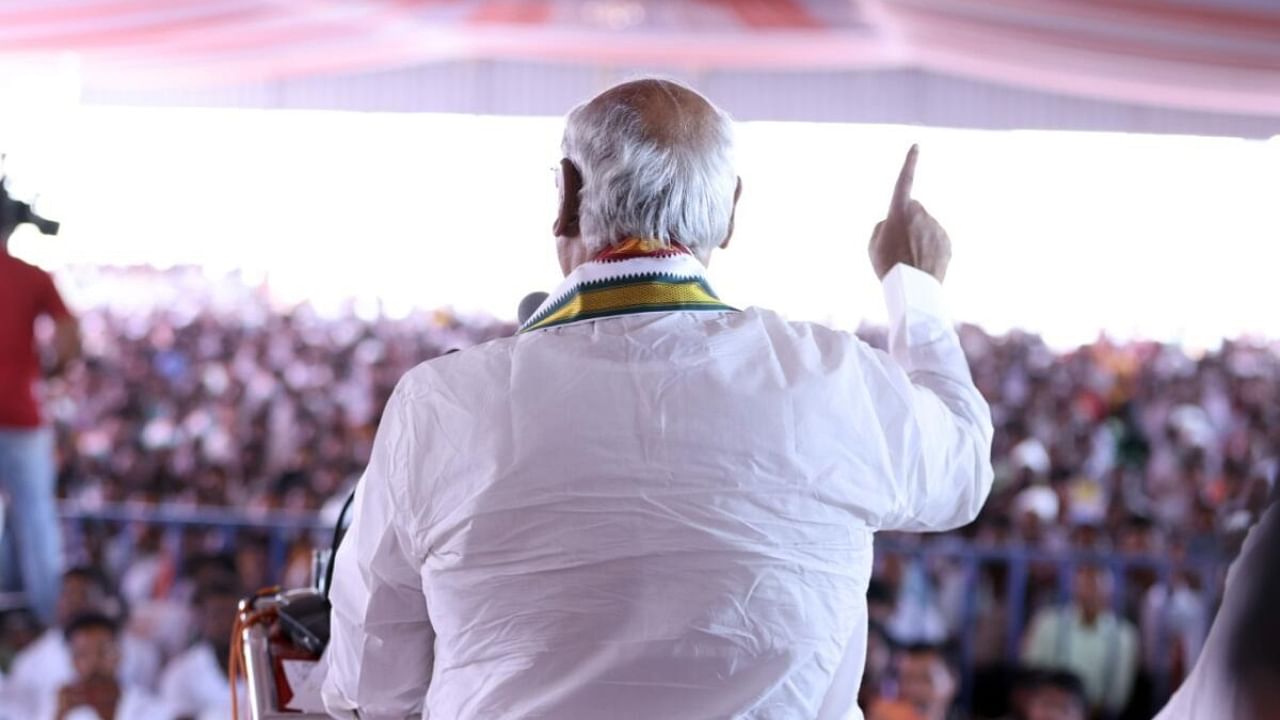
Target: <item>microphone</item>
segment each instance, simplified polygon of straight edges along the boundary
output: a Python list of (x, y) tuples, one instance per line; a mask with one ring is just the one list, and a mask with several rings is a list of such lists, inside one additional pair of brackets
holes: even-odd
[(528, 320), (548, 298), (549, 294), (545, 292), (534, 292), (525, 296), (521, 301), (518, 307), (517, 316), (519, 325), (524, 325)]

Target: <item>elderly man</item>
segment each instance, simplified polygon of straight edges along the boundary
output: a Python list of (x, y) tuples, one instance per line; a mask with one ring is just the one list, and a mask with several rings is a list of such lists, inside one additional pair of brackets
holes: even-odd
[(389, 402), (355, 504), (353, 525), (338, 555), (324, 697), (330, 713), (344, 718), (855, 718), (867, 628), (865, 599), (875, 530), (941, 530), (970, 522), (985, 501), (991, 482), (989, 409), (973, 385), (956, 335), (942, 310), (940, 286), (951, 252), (942, 228), (909, 196), (916, 151), (909, 153), (887, 217), (873, 232), (870, 258), (885, 287), (892, 322), (890, 355), (874, 350), (850, 335), (755, 308), (738, 311), (718, 299), (703, 273), (715, 249), (729, 245), (740, 184), (733, 168), (730, 119), (698, 94), (673, 82), (642, 80), (614, 87), (569, 114), (563, 142), (556, 244), (565, 279), (515, 335), (429, 361), (404, 376)]

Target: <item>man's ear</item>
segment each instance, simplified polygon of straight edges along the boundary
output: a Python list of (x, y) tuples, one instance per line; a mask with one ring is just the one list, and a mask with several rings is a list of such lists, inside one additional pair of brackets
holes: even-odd
[(562, 158), (560, 165), (560, 199), (557, 217), (553, 227), (554, 232), (557, 237), (578, 237), (580, 233), (580, 196), (583, 184), (581, 173), (577, 167), (567, 158)]
[(742, 182), (739, 176), (735, 189), (730, 219), (726, 236), (719, 246), (720, 250), (728, 247), (734, 231), (736, 215), (736, 208), (742, 192)]

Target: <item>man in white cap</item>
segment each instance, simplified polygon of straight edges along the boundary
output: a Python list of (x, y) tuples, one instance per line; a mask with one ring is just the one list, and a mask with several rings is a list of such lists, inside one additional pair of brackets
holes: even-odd
[(866, 649), (866, 596), (875, 530), (944, 530), (973, 520), (992, 484), (990, 410), (974, 386), (957, 337), (942, 307), (941, 283), (951, 255), (947, 234), (910, 196), (917, 151), (908, 153), (887, 217), (872, 233), (871, 265), (883, 283), (891, 319), (890, 353), (874, 350), (850, 335), (755, 308), (738, 311), (718, 299), (704, 273), (714, 250), (728, 246), (741, 187), (732, 163), (732, 122), (702, 96), (671, 81), (639, 80), (612, 88), (568, 115), (555, 242), (566, 280), (525, 322), (519, 334), (432, 360), (406, 374), (387, 405), (367, 470), (358, 487), (353, 524), (337, 558), (324, 696), (330, 713), (347, 718), (847, 718), (860, 716), (855, 703)]

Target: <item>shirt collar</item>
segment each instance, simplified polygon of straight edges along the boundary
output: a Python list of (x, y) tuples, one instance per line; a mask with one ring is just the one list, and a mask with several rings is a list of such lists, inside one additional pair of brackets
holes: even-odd
[(1081, 609), (1073, 603), (1069, 607), (1069, 619), (1073, 625), (1090, 633), (1096, 633), (1100, 632), (1107, 633), (1111, 632), (1111, 624), (1116, 620), (1110, 610), (1104, 609), (1100, 611), (1092, 624), (1087, 622)]
[(684, 247), (643, 240), (628, 240), (610, 248), (574, 269), (520, 328), (522, 332), (603, 317), (637, 313), (682, 310), (723, 311), (734, 309), (722, 303), (706, 281), (704, 265)]

